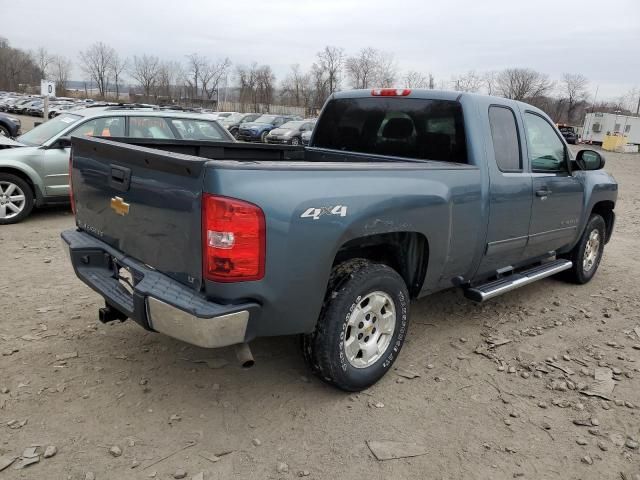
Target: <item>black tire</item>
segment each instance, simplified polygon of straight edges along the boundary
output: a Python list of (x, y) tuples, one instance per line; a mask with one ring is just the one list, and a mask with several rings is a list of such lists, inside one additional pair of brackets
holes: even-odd
[(4, 218), (0, 217), (0, 225), (12, 224), (17, 223), (25, 219), (32, 211), (34, 204), (34, 195), (32, 190), (26, 181), (16, 175), (4, 173), (0, 173), (0, 182), (8, 182), (13, 184), (20, 188), (24, 194), (24, 205), (19, 214), (9, 218)]
[(239, 129), (235, 128), (230, 130), (231, 135), (236, 139), (238, 138)]
[(11, 133), (8, 128), (3, 125), (0, 125), (0, 136), (9, 137), (13, 136), (11, 134)]
[(263, 143), (267, 143), (267, 141), (266, 139), (269, 132), (263, 132), (260, 136), (260, 141)]
[[(355, 259), (339, 265), (332, 272), (320, 316), (314, 332), (303, 336), (303, 352), (305, 360), (313, 372), (324, 381), (346, 391), (360, 391), (376, 383), (391, 367), (397, 358), (406, 337), (409, 318), (409, 296), (406, 284), (400, 275), (393, 269), (383, 264), (375, 264), (363, 259)], [(385, 304), (381, 311), (392, 312), (391, 308), (395, 308), (395, 323), (386, 347), (377, 358), (372, 358), (370, 366), (355, 367), (348, 358), (345, 349), (345, 340), (356, 334), (348, 324), (350, 320), (374, 292), (381, 292), (393, 301)], [(369, 323), (367, 335), (371, 335), (372, 341), (375, 333), (375, 323)], [(376, 322), (376, 317), (372, 315), (371, 322)], [(360, 350), (355, 358), (364, 351)]]
[[(566, 271), (564, 277), (567, 280), (577, 284), (586, 284), (593, 278), (597, 270), (603, 254), (606, 235), (606, 225), (604, 219), (599, 214), (592, 214), (578, 243), (570, 253), (568, 257), (573, 263), (572, 269)], [(588, 255), (588, 243), (596, 231), (598, 239), (598, 245), (596, 249), (596, 255), (590, 268), (588, 268), (589, 261), (585, 266), (585, 256)]]
[(298, 146), (302, 143), (300, 138), (298, 137), (293, 137), (290, 142), (291, 145), (294, 146)]

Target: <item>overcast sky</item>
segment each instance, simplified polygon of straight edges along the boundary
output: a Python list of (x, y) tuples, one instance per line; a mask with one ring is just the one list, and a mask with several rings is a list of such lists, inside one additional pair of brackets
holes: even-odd
[[(559, 80), (563, 72), (581, 73), (588, 77), (592, 96), (599, 85), (599, 98), (613, 98), (640, 84), (640, 0), (529, 0), (392, 0), (374, 1), (330, 0), (274, 0), (266, 1), (198, 0), (164, 1), (139, 0), (83, 1), (0, 0), (0, 36), (7, 37), (13, 46), (29, 49), (45, 46), (50, 52), (67, 56), (77, 63), (78, 52), (97, 40), (115, 47), (121, 55), (154, 54), (163, 59), (184, 60), (186, 54), (196, 52), (215, 58), (227, 56), (236, 64), (269, 63), (281, 80), (291, 64), (311, 65), (316, 52), (326, 45), (341, 46), (348, 55), (367, 45), (393, 53), (401, 70), (413, 69), (432, 73), (438, 82), (469, 70), (480, 72), (511, 67), (531, 67)], [(72, 79), (83, 79), (77, 67)]]

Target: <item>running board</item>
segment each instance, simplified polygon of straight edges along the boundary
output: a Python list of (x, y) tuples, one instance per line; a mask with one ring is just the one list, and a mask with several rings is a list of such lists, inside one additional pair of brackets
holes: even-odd
[(572, 268), (572, 262), (564, 259), (558, 259), (506, 277), (488, 283), (465, 289), (464, 293), (467, 298), (477, 302), (483, 302), (502, 294), (508, 292), (563, 271)]

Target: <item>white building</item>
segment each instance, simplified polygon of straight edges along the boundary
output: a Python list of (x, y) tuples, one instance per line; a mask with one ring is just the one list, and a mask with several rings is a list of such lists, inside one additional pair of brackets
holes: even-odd
[(583, 142), (587, 142), (602, 143), (607, 134), (619, 134), (628, 137), (628, 143), (633, 144), (640, 144), (640, 117), (636, 116), (629, 116), (612, 113), (604, 113), (594, 112), (586, 115), (583, 127), (582, 138)]

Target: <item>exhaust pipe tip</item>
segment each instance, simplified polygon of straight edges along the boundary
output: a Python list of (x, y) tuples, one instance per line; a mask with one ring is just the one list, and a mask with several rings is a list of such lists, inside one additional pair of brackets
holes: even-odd
[(255, 361), (248, 343), (244, 343), (236, 345), (236, 355), (239, 362), (243, 368), (250, 368), (255, 365)]

